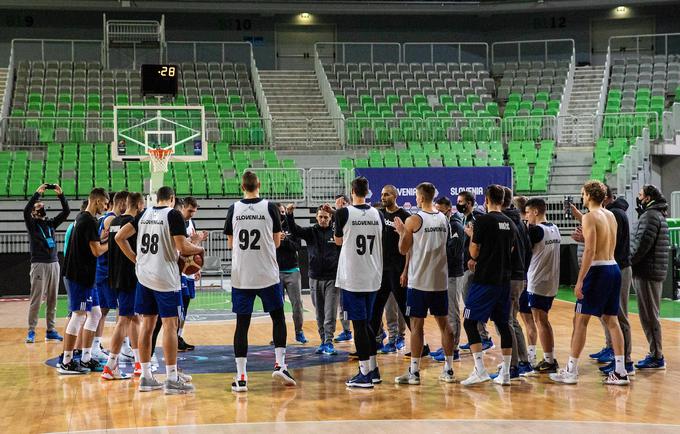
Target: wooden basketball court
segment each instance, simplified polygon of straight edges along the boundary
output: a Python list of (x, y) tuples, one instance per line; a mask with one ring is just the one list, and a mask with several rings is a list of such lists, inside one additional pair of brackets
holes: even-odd
[[(585, 351), (580, 363), (581, 379), (577, 386), (554, 385), (545, 377), (520, 380), (507, 388), (488, 383), (472, 387), (439, 383), (436, 378), (443, 366), (429, 359), (423, 362), (422, 386), (396, 386), (392, 379), (407, 370), (408, 362), (402, 354), (378, 356), (384, 383), (371, 390), (348, 390), (343, 382), (359, 369), (355, 361), (327, 364), (299, 369), (290, 367), (300, 386), (286, 389), (271, 378), (271, 372), (249, 372), (249, 392), (237, 395), (230, 391), (231, 374), (194, 374), (195, 395), (165, 396), (162, 392), (140, 393), (136, 391), (136, 381), (103, 382), (96, 373), (81, 377), (62, 377), (44, 363), (61, 352), (61, 343), (43, 343), (44, 329), (38, 329), (36, 344), (24, 344), (27, 302), (0, 303), (0, 325), (3, 329), (0, 344), (0, 384), (4, 397), (0, 411), (0, 424), (3, 433), (63, 432), (76, 431), (209, 433), (216, 432), (241, 433), (316, 433), (387, 432), (394, 433), (470, 431), (479, 432), (518, 431), (530, 433), (551, 431), (576, 432), (680, 432), (680, 412), (677, 404), (680, 358), (680, 328), (676, 322), (664, 320), (664, 345), (668, 371), (638, 372), (630, 387), (602, 386), (596, 363), (587, 359), (587, 354), (599, 350), (604, 340), (599, 322), (592, 321)], [(197, 345), (231, 345), (235, 324), (225, 321), (188, 324), (185, 331), (186, 340)], [(562, 365), (567, 359), (573, 304), (557, 300), (551, 314), (556, 335), (556, 356)], [(251, 345), (267, 345), (271, 335), (271, 324), (266, 317), (253, 320), (250, 337)], [(636, 315), (632, 315), (634, 360), (645, 357), (647, 346)], [(319, 345), (309, 297), (305, 297), (305, 332), (312, 346)], [(467, 353), (455, 366), (457, 379), (465, 379), (474, 365)], [(431, 320), (426, 323), (427, 339), (435, 349), (439, 346), (435, 323)], [(500, 361), (500, 350), (487, 352), (486, 363), (491, 372)], [(351, 343), (336, 346), (341, 351), (353, 350)], [(110, 324), (105, 334), (105, 344), (112, 333)], [(289, 343), (292, 326), (289, 321)]]

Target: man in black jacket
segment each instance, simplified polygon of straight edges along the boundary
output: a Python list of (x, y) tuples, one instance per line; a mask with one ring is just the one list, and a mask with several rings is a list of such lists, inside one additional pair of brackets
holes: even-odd
[(300, 247), (299, 241), (291, 232), (288, 225), (286, 215), (286, 209), (283, 205), (277, 204), (281, 216), (282, 226), (282, 237), (280, 245), (276, 251), (277, 262), (279, 266), (279, 274), (281, 283), (287, 294), (291, 302), (293, 313), (293, 319), (295, 330), (295, 338), (297, 342), (304, 344), (308, 342), (303, 331), (303, 309), (301, 297), (301, 276), (298, 258), (298, 251)]
[(55, 185), (54, 189), (61, 203), (62, 211), (54, 218), (47, 218), (44, 204), (40, 199), (47, 188), (48, 184), (43, 184), (36, 191), (29, 201), (24, 209), (23, 215), (30, 241), (31, 264), (30, 277), (30, 303), (28, 319), (28, 331), (26, 342), (32, 344), (35, 340), (35, 331), (38, 321), (38, 315), (43, 295), (47, 301), (46, 318), (46, 341), (62, 341), (63, 339), (55, 329), (56, 302), (60, 276), (60, 268), (58, 260), (56, 241), (54, 237), (56, 228), (68, 218), (70, 211), (67, 201), (60, 186)]
[[(435, 201), (435, 208), (439, 211), (446, 215), (449, 220), (450, 230), (450, 236), (447, 242), (448, 284), (448, 318), (449, 324), (453, 333), (453, 341), (454, 347), (453, 360), (460, 360), (460, 356), (458, 348), (460, 340), (461, 323), (460, 318), (460, 302), (462, 295), (462, 287), (464, 271), (464, 255), (463, 250), (465, 237), (462, 214), (457, 213), (452, 211), (451, 201), (446, 197), (441, 197)], [(445, 355), (442, 348), (431, 354), (433, 359), (441, 362), (445, 362)]]
[(660, 302), (663, 283), (667, 275), (670, 250), (669, 230), (666, 220), (668, 206), (667, 201), (658, 188), (652, 185), (645, 185), (640, 191), (637, 199), (639, 218), (636, 232), (632, 243), (631, 256), (633, 283), (638, 297), (639, 315), (642, 327), (650, 346), (650, 351), (646, 358), (635, 365), (636, 369), (658, 370), (665, 369), (665, 362), (662, 350), (662, 340), (661, 325), (659, 319)]
[(321, 343), (316, 352), (332, 355), (338, 354), (333, 345), (333, 338), (335, 331), (337, 317), (339, 290), (335, 285), (335, 279), (338, 265), (339, 249), (336, 245), (333, 236), (333, 229), (331, 225), (333, 210), (327, 203), (318, 208), (316, 216), (317, 224), (311, 227), (300, 227), (295, 222), (294, 216), (295, 204), (289, 204), (286, 208), (286, 216), (288, 227), (292, 235), (306, 241), (309, 259), (309, 277), (312, 300), (316, 310), (317, 325)]
[[(466, 298), (474, 273), (468, 269), (468, 263), (470, 259), (469, 249), (470, 241), (472, 237), (475, 219), (484, 214), (475, 208), (475, 197), (470, 191), (461, 191), (458, 196), (456, 206), (458, 212), (464, 215), (463, 223), (465, 236), (464, 243), (464, 273), (461, 284), (463, 300)], [(486, 328), (486, 324), (479, 322), (478, 328), (482, 341), (483, 350), (485, 351), (494, 347), (493, 343)], [(461, 350), (470, 350), (470, 345), (467, 343), (459, 346)]]
[(519, 310), (519, 299), (525, 287), (527, 276), (525, 264), (526, 250), (530, 248), (530, 241), (528, 236), (527, 229), (522, 220), (519, 211), (512, 206), (513, 193), (510, 188), (504, 186), (504, 191), (503, 214), (512, 220), (516, 227), (517, 231), (517, 236), (514, 243), (512, 255), (511, 292), (511, 306), (509, 322), (512, 333), (512, 355), (510, 371), (511, 378), (518, 378), (520, 374), (527, 373), (533, 369), (529, 364), (525, 337), (522, 329), (517, 317)]

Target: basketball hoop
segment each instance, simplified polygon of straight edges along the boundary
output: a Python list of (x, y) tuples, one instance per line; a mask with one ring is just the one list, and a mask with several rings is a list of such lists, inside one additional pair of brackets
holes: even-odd
[(160, 149), (147, 149), (153, 168), (153, 172), (168, 172), (168, 164), (170, 157), (173, 152), (173, 149)]

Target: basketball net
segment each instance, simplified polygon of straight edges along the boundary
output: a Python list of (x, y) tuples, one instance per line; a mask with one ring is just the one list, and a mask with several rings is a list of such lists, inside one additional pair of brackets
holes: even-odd
[(172, 149), (160, 149), (148, 149), (147, 151), (150, 157), (151, 165), (152, 163), (153, 172), (160, 173), (164, 173), (168, 171), (168, 164), (170, 157), (173, 152)]

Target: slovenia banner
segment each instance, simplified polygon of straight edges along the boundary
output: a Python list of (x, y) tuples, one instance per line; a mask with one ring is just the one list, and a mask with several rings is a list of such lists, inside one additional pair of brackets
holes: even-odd
[(509, 166), (502, 167), (475, 167), (453, 168), (355, 168), (355, 176), (364, 176), (369, 180), (369, 184), (372, 195), (370, 202), (380, 202), (380, 192), (383, 186), (389, 184), (394, 185), (399, 193), (398, 204), (416, 206), (415, 191), (416, 186), (422, 182), (432, 182), (438, 191), (435, 197), (447, 196), (455, 205), (459, 191), (469, 190), (476, 196), (476, 200), (479, 205), (484, 204), (484, 190), (490, 184), (497, 184), (513, 188), (512, 170)]

